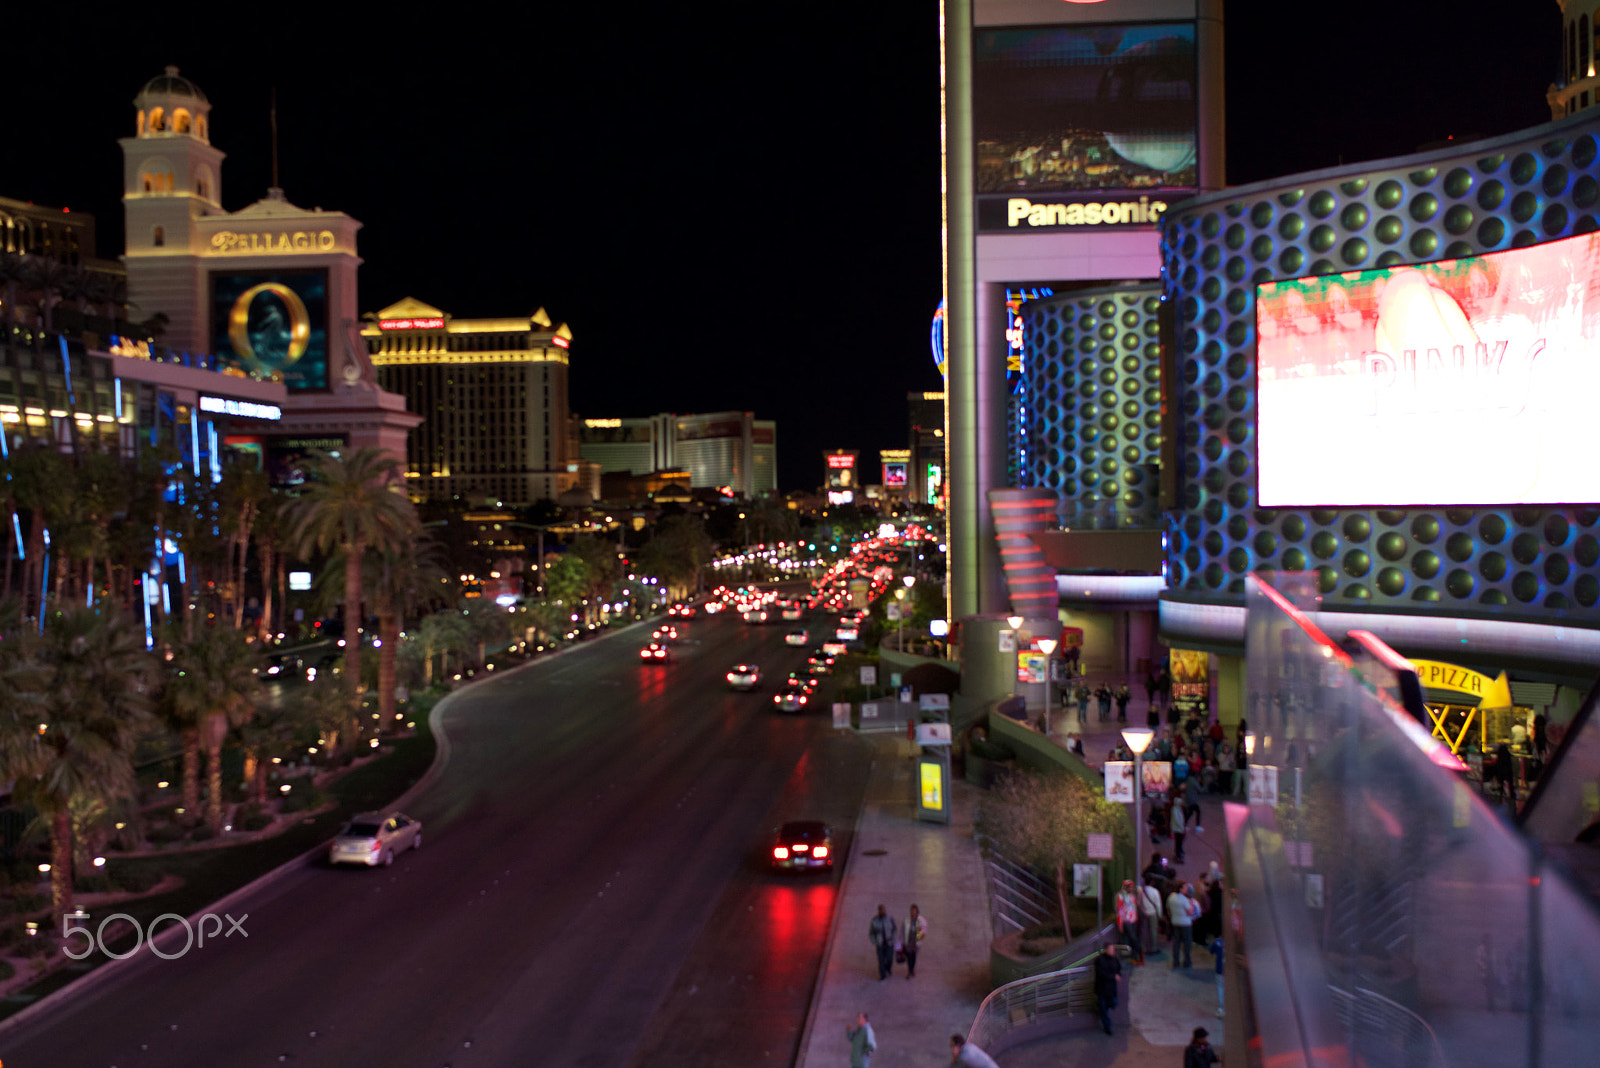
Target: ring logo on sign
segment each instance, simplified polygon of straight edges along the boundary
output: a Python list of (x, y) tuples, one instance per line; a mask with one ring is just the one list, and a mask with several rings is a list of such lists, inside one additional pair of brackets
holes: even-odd
[(1055, 204), (1036, 204), (1025, 198), (1007, 198), (1007, 226), (1013, 228), (1023, 224), (1032, 227), (1056, 226), (1134, 225), (1157, 223), (1168, 206), (1166, 202), (1142, 196), (1136, 201), (1119, 201)]

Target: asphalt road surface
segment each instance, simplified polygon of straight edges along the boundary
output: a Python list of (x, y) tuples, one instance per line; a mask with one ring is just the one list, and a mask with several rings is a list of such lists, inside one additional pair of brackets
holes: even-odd
[(246, 931), (164, 961), (143, 949), (108, 982), (0, 1035), (0, 1058), (7, 1068), (243, 1068), (255, 1065), (416, 1066), (791, 1064), (831, 920), (839, 873), (780, 878), (762, 866), (766, 833), (786, 819), (819, 817), (833, 822), (839, 855), (846, 856), (868, 769), (868, 749), (852, 736), (834, 736), (824, 712), (787, 717), (773, 711), (771, 692), (729, 693), (722, 675), (737, 660), (760, 662), (771, 680), (802, 664), (805, 652), (782, 645), (783, 625), (752, 627), (723, 615), (689, 623), (672, 664), (645, 667), (636, 654), (649, 632), (638, 628), (480, 685), (457, 697), (444, 716), (451, 753), (442, 777), (410, 809), (424, 823), (425, 845), (386, 868), (335, 870), (320, 866), (291, 872), (231, 913), (247, 912)]

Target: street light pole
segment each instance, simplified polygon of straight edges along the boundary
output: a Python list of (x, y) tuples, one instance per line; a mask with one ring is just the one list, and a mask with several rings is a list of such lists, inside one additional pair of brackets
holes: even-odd
[(1037, 639), (1037, 643), (1045, 655), (1044, 685), (1045, 689), (1045, 716), (1044, 720), (1045, 728), (1044, 733), (1047, 740), (1051, 734), (1051, 657), (1057, 645), (1057, 639)]
[[(1129, 727), (1120, 731), (1125, 743), (1135, 757), (1134, 807), (1135, 877), (1137, 886), (1141, 879), (1142, 865), (1142, 836), (1143, 832), (1142, 815), (1142, 753), (1149, 747), (1155, 732), (1147, 727)], [(1141, 891), (1141, 913), (1143, 908), (1142, 891)]]

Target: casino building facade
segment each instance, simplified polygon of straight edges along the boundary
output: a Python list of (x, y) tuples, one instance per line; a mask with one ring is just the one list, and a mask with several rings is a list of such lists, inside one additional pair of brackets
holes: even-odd
[[(1058, 615), (1111, 642), (1153, 612), (1159, 644), (1200, 669), (1193, 682), (1228, 724), (1243, 714), (1244, 580), (1251, 572), (1271, 573), (1316, 599), (1315, 622), (1333, 638), (1366, 629), (1418, 663), (1440, 724), (1477, 705), (1489, 681), (1505, 673), (1517, 722), (1543, 714), (1554, 731), (1572, 717), (1600, 662), (1600, 477), (1584, 434), (1600, 375), (1600, 112), (1590, 103), (1551, 123), (1486, 140), (1204, 193), (1170, 206), (1160, 228), (1160, 280), (1048, 296), (1021, 309), (1028, 422), (1012, 508), (1035, 508), (1029, 539), (1056, 572)], [(1481, 717), (1450, 743), (1480, 751), (1509, 738), (1513, 720)], [(1450, 684), (1457, 677), (1479, 681), (1471, 692)]]
[(577, 456), (569, 439), (568, 364), (572, 333), (565, 323), (554, 325), (542, 307), (529, 316), (465, 320), (409, 297), (366, 317), (361, 333), (381, 387), (403, 397), (425, 420), (406, 445), (406, 474), (411, 495), (418, 500), (480, 500), (518, 506), (544, 498), (554, 499), (578, 483)]

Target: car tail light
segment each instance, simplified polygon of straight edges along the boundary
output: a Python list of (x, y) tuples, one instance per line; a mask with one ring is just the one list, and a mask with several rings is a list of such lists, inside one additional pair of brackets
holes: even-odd
[(779, 860), (784, 860), (789, 858), (789, 848), (782, 846), (778, 846), (773, 848), (773, 858)]
[(369, 852), (377, 852), (381, 847), (381, 841), (374, 839), (369, 848)]
[(819, 845), (812, 852), (813, 857), (820, 859), (828, 857), (829, 850), (828, 846), (824, 845)]
[(800, 843), (793, 846), (792, 848), (794, 852), (804, 852), (809, 851), (810, 846), (804, 843)]
[(799, 697), (799, 703), (803, 705), (807, 702), (807, 697), (803, 695)]

